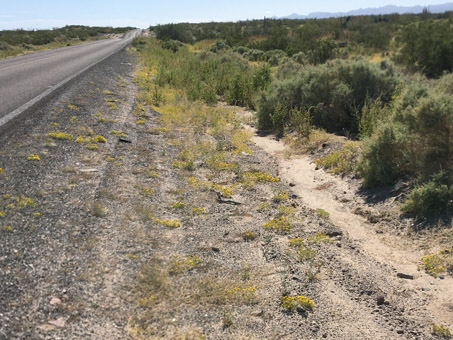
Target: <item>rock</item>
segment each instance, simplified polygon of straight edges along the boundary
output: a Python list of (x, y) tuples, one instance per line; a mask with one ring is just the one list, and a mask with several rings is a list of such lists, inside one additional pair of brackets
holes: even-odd
[(290, 188), (291, 187), (295, 187), (297, 185), (295, 184), (291, 182), (292, 183), (289, 183)]
[(330, 231), (326, 232), (326, 235), (330, 237), (335, 237), (344, 235), (343, 234), (343, 232), (338, 230), (339, 231)]
[(61, 304), (62, 301), (58, 298), (54, 297), (53, 296), (50, 302), (50, 305), (56, 305)]
[(264, 313), (263, 310), (254, 310), (256, 311), (252, 311), (250, 314), (251, 316), (258, 317), (263, 316)]
[(120, 142), (125, 143), (131, 143), (133, 142), (129, 139), (122, 137), (120, 137), (119, 140)]
[(54, 326), (59, 327), (61, 328), (65, 326), (66, 321), (61, 317), (56, 320), (52, 320), (48, 321), (48, 324)]
[(376, 298), (377, 305), (383, 305), (385, 301), (385, 297), (381, 295)]
[(414, 276), (412, 275), (399, 272), (397, 274), (398, 279), (399, 278), (413, 280), (414, 278)]
[(80, 169), (80, 172), (85, 173), (90, 173), (99, 172), (99, 170), (97, 169), (92, 168), (90, 169)]
[(220, 248), (213, 246), (211, 248), (212, 251), (216, 252), (220, 252)]
[(432, 290), (430, 288), (422, 287), (421, 290), (425, 292)]
[(397, 330), (397, 334), (404, 334), (404, 330)]

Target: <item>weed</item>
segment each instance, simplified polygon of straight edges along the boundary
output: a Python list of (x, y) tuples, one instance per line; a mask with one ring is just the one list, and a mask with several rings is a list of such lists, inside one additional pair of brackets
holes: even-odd
[(146, 121), (144, 120), (138, 120), (134, 123), (136, 123), (136, 125), (142, 125), (146, 123)]
[(181, 209), (185, 207), (185, 203), (180, 201), (178, 201), (174, 203), (173, 202), (172, 207), (179, 209)]
[(320, 232), (319, 232), (315, 234), (315, 236), (310, 237), (308, 240), (309, 243), (317, 243), (328, 242), (332, 242), (332, 239), (328, 236)]
[(249, 172), (244, 172), (242, 175), (244, 184), (245, 183), (253, 184), (257, 182), (259, 183), (274, 182), (278, 182), (280, 178), (271, 176), (263, 172), (259, 171), (253, 171)]
[(79, 107), (76, 107), (78, 106), (71, 104), (69, 104), (67, 105), (68, 109), (75, 111), (79, 111)]
[(291, 230), (292, 226), (287, 216), (281, 216), (283, 217), (275, 218), (267, 222), (263, 225), (263, 228), (269, 229), (273, 229), (276, 231), (280, 232), (289, 233)]
[(349, 174), (354, 173), (357, 167), (358, 161), (360, 154), (360, 148), (358, 142), (347, 142), (341, 151), (335, 151), (332, 153), (316, 160), (316, 165), (324, 167), (330, 171), (335, 174)]
[(311, 311), (314, 307), (315, 306), (313, 300), (308, 297), (302, 296), (295, 296), (297, 297), (289, 296), (283, 296), (280, 301), (281, 303), (281, 307), (286, 311), (293, 311), (296, 307), (300, 307), (305, 311)]
[(427, 273), (435, 277), (442, 273), (446, 271), (453, 273), (453, 260), (452, 256), (453, 250), (451, 249), (446, 249), (437, 253), (426, 256), (421, 258), (422, 265), (420, 265)]
[(287, 193), (287, 192), (282, 190), (274, 194), (274, 196), (272, 198), (273, 201), (277, 203), (283, 202), (284, 201), (288, 199), (289, 197)]
[(256, 235), (256, 234), (250, 231), (245, 231), (247, 232), (242, 233), (242, 237), (244, 240), (245, 241), (251, 241), (255, 240), (257, 236)]
[(197, 256), (180, 257), (179, 255), (173, 255), (173, 256), (169, 263), (169, 272), (174, 274), (180, 272), (190, 270), (194, 268), (202, 262), (201, 258)]
[(181, 227), (181, 224), (179, 220), (177, 219), (168, 219), (162, 220), (157, 218), (153, 218), (153, 220), (154, 222), (167, 227), (172, 228), (177, 228)]
[(224, 311), (222, 319), (223, 329), (229, 328), (229, 327), (233, 325), (234, 321), (234, 316), (231, 311)]
[(13, 232), (13, 227), (10, 225), (3, 225), (5, 226), (0, 226), (0, 231)]
[(110, 133), (111, 134), (117, 137), (128, 137), (128, 134), (117, 130), (111, 130)]
[(199, 215), (203, 214), (207, 211), (206, 210), (205, 208), (193, 207), (192, 210), (193, 213), (198, 216)]
[(26, 158), (30, 161), (39, 161), (41, 160), (39, 155), (37, 154), (32, 154), (30, 155)]
[(433, 323), (432, 326), (432, 334), (444, 339), (451, 339), (452, 337), (451, 331), (446, 327), (442, 325), (437, 325)]
[(304, 246), (304, 239), (302, 238), (291, 238), (288, 243), (289, 243), (290, 246), (295, 247), (300, 247)]
[(59, 131), (55, 132), (53, 132), (46, 134), (50, 137), (57, 140), (66, 140), (70, 141), (73, 140), (74, 136), (72, 134), (66, 133)]
[(323, 209), (319, 208), (317, 210), (316, 208), (316, 213), (321, 217), (324, 219), (328, 219), (330, 215), (328, 212)]
[(313, 259), (316, 255), (316, 251), (313, 249), (309, 247), (301, 246), (297, 251), (298, 258), (302, 261), (309, 260)]

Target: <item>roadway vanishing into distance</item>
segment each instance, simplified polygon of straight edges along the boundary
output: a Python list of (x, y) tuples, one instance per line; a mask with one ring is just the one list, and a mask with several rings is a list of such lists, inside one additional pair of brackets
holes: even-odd
[(58, 88), (85, 71), (98, 62), (119, 51), (129, 44), (135, 37), (141, 34), (141, 29), (126, 33), (123, 38), (102, 40), (32, 53), (21, 56), (0, 60), (0, 127), (2, 126), (45, 98)]

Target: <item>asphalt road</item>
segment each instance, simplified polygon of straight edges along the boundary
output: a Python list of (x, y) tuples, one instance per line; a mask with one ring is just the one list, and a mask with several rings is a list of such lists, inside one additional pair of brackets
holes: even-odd
[(122, 39), (109, 39), (28, 54), (23, 56), (0, 60), (0, 127), (5, 124), (45, 98), (55, 90), (101, 60), (119, 51), (130, 43), (134, 37), (139, 36), (142, 30), (136, 30), (126, 34)]

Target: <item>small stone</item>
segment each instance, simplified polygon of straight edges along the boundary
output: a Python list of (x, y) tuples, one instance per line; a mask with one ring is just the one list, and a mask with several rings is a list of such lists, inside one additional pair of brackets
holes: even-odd
[(290, 188), (291, 187), (295, 187), (297, 185), (295, 184), (291, 182), (292, 183), (289, 183)]
[(378, 296), (376, 299), (377, 305), (383, 305), (385, 301), (385, 297), (383, 296)]
[(254, 310), (256, 311), (252, 311), (250, 314), (251, 316), (258, 317), (262, 316), (264, 314), (263, 310)]
[(213, 246), (211, 248), (212, 251), (216, 252), (220, 252), (220, 248)]
[(397, 334), (404, 334), (404, 330), (397, 330)]
[(122, 137), (120, 137), (119, 140), (120, 142), (127, 143), (131, 143), (133, 142), (129, 139)]
[(58, 298), (54, 297), (53, 296), (50, 302), (50, 305), (56, 305), (61, 304), (62, 301)]
[(397, 277), (399, 278), (413, 280), (414, 278), (414, 276), (412, 275), (399, 272), (398, 274), (397, 272)]
[(432, 290), (430, 288), (422, 287), (421, 290), (425, 292)]
[(84, 173), (88, 173), (99, 172), (99, 170), (97, 169), (92, 168), (88, 169), (80, 169), (80, 172)]
[(61, 328), (65, 326), (66, 321), (61, 317), (56, 320), (52, 320), (48, 321), (48, 325), (49, 324), (53, 326), (59, 327)]

